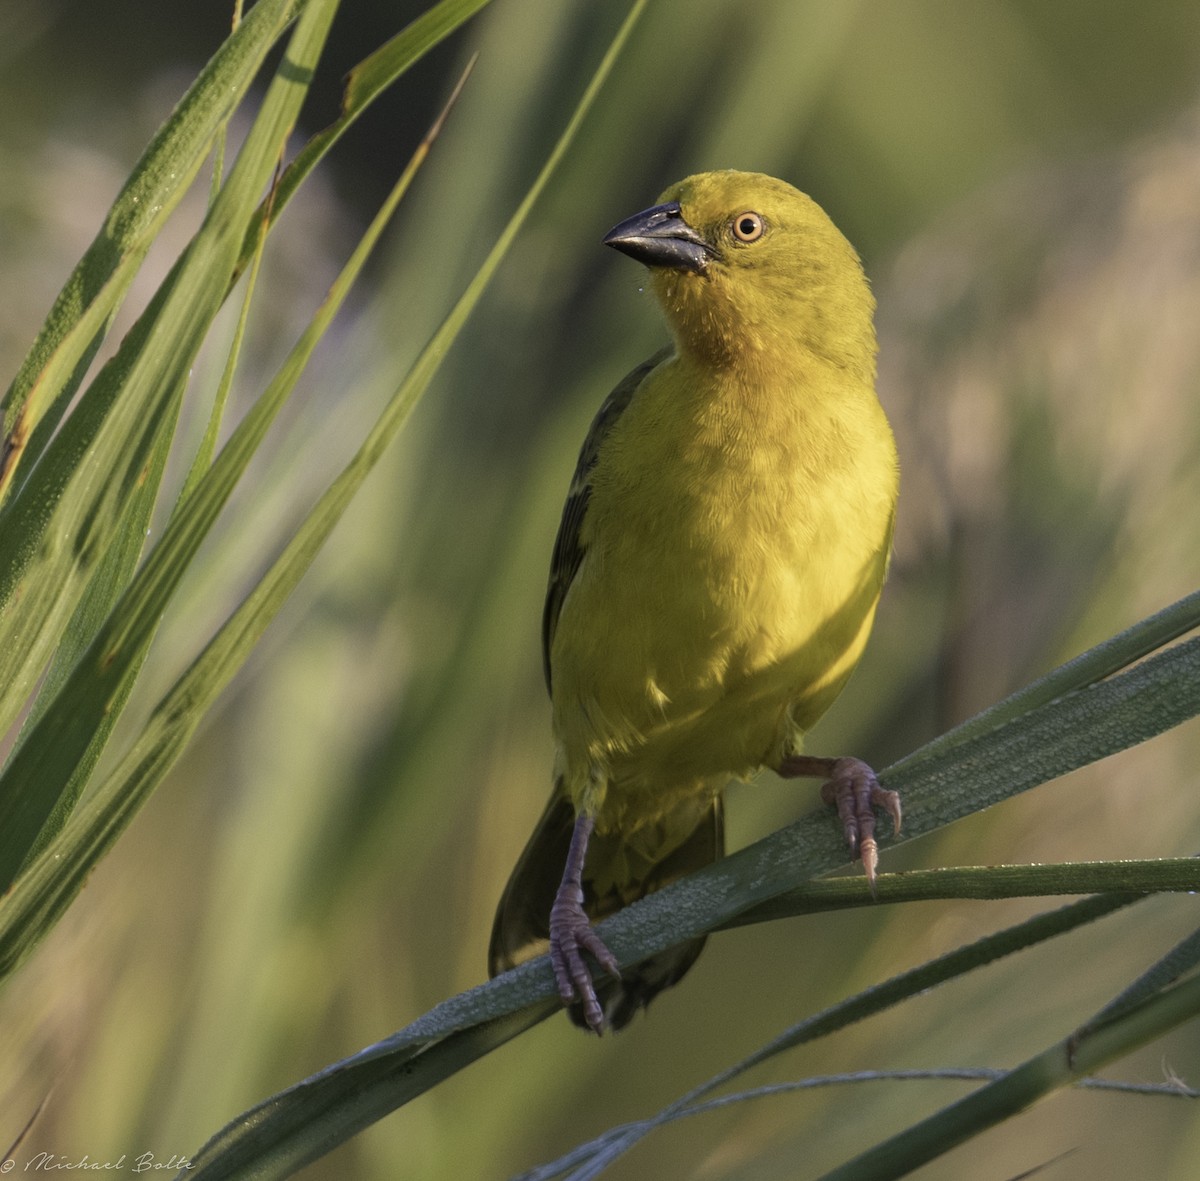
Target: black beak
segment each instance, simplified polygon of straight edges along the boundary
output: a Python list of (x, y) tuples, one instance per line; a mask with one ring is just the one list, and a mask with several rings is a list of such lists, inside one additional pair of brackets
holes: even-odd
[(621, 222), (610, 230), (602, 241), (650, 267), (665, 267), (698, 274), (705, 272), (713, 252), (699, 233), (682, 219), (680, 205), (676, 202), (668, 202), (645, 210)]

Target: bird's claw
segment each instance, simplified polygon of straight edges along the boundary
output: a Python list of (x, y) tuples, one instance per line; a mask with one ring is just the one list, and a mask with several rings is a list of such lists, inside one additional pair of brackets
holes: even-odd
[(619, 976), (619, 966), (616, 959), (595, 931), (583, 909), (581, 891), (564, 886), (559, 891), (550, 913), (550, 955), (560, 997), (565, 1004), (580, 1003), (587, 1026), (600, 1035), (604, 1026), (604, 1012), (597, 996), (591, 972), (581, 953), (588, 951), (603, 969), (615, 976)]
[(874, 834), (876, 823), (874, 807), (883, 807), (891, 817), (894, 833), (900, 832), (902, 817), (899, 793), (882, 787), (871, 767), (859, 759), (847, 757), (835, 760), (821, 791), (823, 801), (835, 807), (842, 823), (845, 839), (852, 853), (861, 858), (870, 887), (874, 890), (878, 860), (878, 849)]

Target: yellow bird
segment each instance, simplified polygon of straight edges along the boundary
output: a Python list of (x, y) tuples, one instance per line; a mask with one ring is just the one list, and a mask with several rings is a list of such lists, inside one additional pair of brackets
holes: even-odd
[[(649, 267), (651, 290), (665, 316), (673, 343), (627, 376), (602, 405), (584, 442), (554, 548), (543, 623), (543, 651), (556, 747), (554, 794), (503, 892), (488, 952), (492, 976), (550, 948), (560, 993), (578, 1025), (619, 1027), (689, 969), (705, 943), (702, 938), (651, 957), (623, 973), (590, 924), (723, 855), (722, 789), (766, 766), (783, 775), (825, 777), (822, 797), (838, 809), (848, 843), (875, 880), (874, 804), (886, 808), (899, 830), (899, 797), (881, 788), (865, 762), (801, 755), (802, 738), (839, 693), (863, 653), (887, 568), (898, 487), (898, 462), (891, 430), (875, 393), (874, 301), (855, 250), (816, 203), (780, 179), (722, 170), (693, 176), (669, 188), (656, 205), (618, 224), (603, 241)], [(594, 983), (584, 950), (610, 975)]]

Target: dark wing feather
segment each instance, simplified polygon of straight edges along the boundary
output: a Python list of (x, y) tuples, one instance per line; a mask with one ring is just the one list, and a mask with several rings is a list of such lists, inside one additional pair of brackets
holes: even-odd
[(646, 376), (672, 352), (669, 345), (629, 373), (604, 401), (592, 422), (582, 447), (564, 507), (552, 554), (551, 567), (543, 615), (543, 661), (547, 690), (551, 688), (551, 651), (561, 608), (584, 554), (580, 534), (591, 493), (590, 477), (605, 439)]

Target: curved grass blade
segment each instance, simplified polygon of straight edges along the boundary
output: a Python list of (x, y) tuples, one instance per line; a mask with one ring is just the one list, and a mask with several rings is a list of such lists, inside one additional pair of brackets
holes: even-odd
[[(30, 735), (4, 777), (22, 773), (21, 785), (28, 787), (34, 775), (69, 774), (81, 742), (124, 675), (135, 668), (174, 589), (336, 313), (429, 149), (427, 137), (366, 232), (322, 305), (270, 385), (236, 429), (215, 462), (171, 518), (163, 536), (43, 718)], [(63, 912), (91, 870), (177, 756), (213, 700), (237, 670), (286, 595), (278, 590), (281, 578), (289, 591), (307, 565), (288, 561), (288, 550), (156, 709), (136, 745), (19, 878), (0, 906), (0, 977), (14, 969)]]
[(1124, 1004), (1115, 1015), (1104, 1017), (1110, 1006), (1087, 1024), (1003, 1076), (822, 1176), (821, 1181), (890, 1181), (903, 1176), (981, 1132), (1022, 1111), (1059, 1088), (1071, 1084), (1112, 1061), (1135, 1050), (1200, 1015), (1200, 977), (1192, 977)]
[(953, 728), (893, 766), (892, 772), (905, 771), (923, 761), (986, 730), (993, 729), (1061, 696), (1102, 680), (1200, 626), (1200, 591), (1196, 591), (1053, 670), (1048, 674)]
[[(902, 791), (905, 803), (904, 840), (909, 840), (1154, 736), (1200, 713), (1200, 638), (1175, 645), (1116, 676), (1047, 703), (1026, 715), (924, 759), (913, 756), (904, 761), (904, 773), (882, 772), (880, 780)], [(724, 926), (846, 862), (837, 821), (821, 809), (620, 912), (600, 925), (604, 940), (622, 965), (634, 964), (647, 956)], [(498, 1015), (481, 989), (477, 1012), (480, 1017)], [(536, 1000), (533, 978), (523, 979), (520, 1000)], [(866, 885), (846, 885), (863, 897)]]
[[(1118, 911), (1146, 896), (1129, 890), (1146, 888), (1191, 891), (1200, 866), (1194, 858), (1169, 861), (1050, 867), (1000, 867), (1005, 870), (1048, 870), (1045, 883), (1053, 893), (1064, 883), (1056, 871), (1082, 869), (1088, 881), (1074, 882), (1083, 888), (1113, 891), (1046, 913), (977, 940), (838, 1003), (788, 1029), (749, 1056), (722, 1071), (649, 1118), (608, 1131), (557, 1160), (523, 1174), (518, 1181), (545, 1181), (567, 1175), (570, 1181), (590, 1181), (656, 1129), (678, 1120), (747, 1096), (741, 1095), (703, 1102), (704, 1098), (753, 1068), (782, 1053), (830, 1034), (961, 976)], [(1091, 1024), (1104, 1020), (1122, 1006), (1128, 1007), (1179, 978), (1200, 963), (1200, 934), (1193, 934), (1096, 1016)], [(792, 1090), (816, 1084), (811, 1080), (786, 1086)], [(1004, 1078), (1006, 1070), (989, 1072), (988, 1080)], [(970, 871), (984, 880), (991, 868)], [(837, 880), (810, 883), (814, 886), (836, 886)], [(1035, 888), (1003, 895), (1039, 894)], [(752, 919), (773, 917), (759, 908)], [(1023, 875), (1008, 873), (1016, 887)], [(912, 897), (931, 897), (936, 895), (918, 890)], [(961, 871), (931, 871), (932, 875), (957, 874)], [(981, 896), (951, 892), (943, 897)], [(903, 874), (904, 879), (931, 874)], [(774, 1093), (776, 1089), (768, 1086), (761, 1093)], [(983, 896), (1000, 897), (999, 891)]]
[[(152, 448), (151, 461), (118, 528), (116, 537), (93, 575), (59, 645), (22, 730), (28, 731), (56, 698), (71, 670), (90, 644), (130, 580), (143, 549), (165, 468), (182, 398), (182, 387), (173, 401), (173, 411)], [(108, 704), (87, 748), (73, 769), (71, 775), (25, 860), (26, 865), (62, 827), (77, 802), (127, 702), (153, 637), (153, 631)], [(233, 341), (212, 408), (209, 423), (179, 497), (185, 499), (212, 458), (227, 394), (230, 389), (248, 319), (266, 233), (261, 233)]]
[(542, 1181), (569, 1173), (572, 1181), (594, 1178), (648, 1134), (694, 1108), (704, 1098), (755, 1067), (791, 1049), (829, 1035), (977, 969), (1108, 916), (1140, 900), (1142, 896), (1133, 894), (1111, 894), (1088, 898), (1045, 913), (979, 939), (845, 999), (787, 1029), (747, 1057), (717, 1073), (648, 1119), (608, 1132), (551, 1163), (531, 1171), (527, 1178)]
[[(396, 392), (364, 444), (307, 519), (282, 556), (160, 706), (139, 741), (106, 782), (83, 802), (67, 827), (14, 887), (11, 898), (14, 920), (8, 924), (0, 911), (0, 961), (8, 965), (27, 948), (26, 937), (54, 921), (93, 863), (113, 841), (174, 760), (208, 707), (240, 664), (301, 575), (383, 451), (402, 426), (570, 144), (646, 2), (640, 0), (633, 7), (593, 77), (564, 133), (481, 269)], [(344, 1076), (335, 1076), (332, 1089), (303, 1089), (224, 1133), (204, 1155), (205, 1176), (229, 1176), (251, 1170), (258, 1176), (284, 1176), (404, 1100), (402, 1093), (420, 1093), (437, 1074), (447, 1074), (553, 1011), (558, 1005), (547, 995), (539, 1005), (512, 1012), (456, 1037), (438, 1037), (438, 1056), (414, 1075), (394, 1058), (361, 1063), (376, 1085), (371, 1089), (342, 1086)], [(66, 874), (54, 870), (60, 860), (69, 867)], [(211, 473), (199, 485), (193, 500), (200, 496)], [(313, 1116), (313, 1101), (326, 1116)], [(198, 1176), (199, 1159), (188, 1176)]]
[[(674, 1112), (669, 1122), (703, 1115), (749, 1101), (822, 1088), (877, 1082), (939, 1081), (990, 1082), (1003, 1078), (1008, 1072), (997, 1068), (947, 1067), (948, 1068), (872, 1071), (813, 1076), (794, 1081), (763, 1085), (701, 1102)], [(643, 1128), (642, 1122), (617, 1127), (554, 1162), (524, 1172), (514, 1177), (511, 1181), (549, 1181), (567, 1174), (568, 1170), (585, 1161), (606, 1144)], [(1081, 1090), (1178, 1099), (1200, 1099), (1200, 1091), (1174, 1083), (1145, 1084), (1087, 1077), (1073, 1084)], [(1009, 1180), (1016, 1181), (1032, 1176), (1046, 1166), (1038, 1166)], [(1070, 1149), (1046, 1164), (1054, 1163), (1074, 1150)], [(578, 1174), (570, 1174), (567, 1181), (577, 1181)]]
[(423, 56), (488, 4), (492, 0), (441, 0), (352, 69), (346, 79), (340, 115), (332, 124), (312, 136), (283, 172), (270, 209), (263, 205), (248, 233), (236, 274), (240, 274), (252, 255), (254, 237), (260, 225), (278, 215), (302, 182), (371, 103)]
[[(0, 695), (6, 723), (20, 706), (136, 492), (162, 425), (170, 416), (210, 322), (223, 302), (246, 228), (298, 112), (337, 5), (335, 0), (309, 0), (238, 160), (195, 238), (112, 361), (106, 365), (0, 518), (0, 553), (11, 557), (0, 576), (4, 599), (16, 594), (19, 608), (0, 615)], [(0, 777), (0, 888), (8, 887), (60, 799), (112, 701), (119, 696), (148, 634), (124, 635), (110, 623), (90, 647), (55, 702), (25, 736)], [(87, 431), (99, 418), (102, 424), (86, 447)]]
[(436, 1044), (436, 1057), (427, 1064), (420, 1048), (407, 1055), (369, 1060), (353, 1071), (353, 1081), (343, 1074), (335, 1087), (300, 1085), (255, 1108), (253, 1122), (244, 1117), (223, 1129), (190, 1161), (185, 1176), (210, 1181), (247, 1177), (263, 1180), (286, 1178), (415, 1097), (544, 1019), (558, 1008), (557, 1002), (547, 1002), (539, 1008), (519, 1010), (449, 1036)]
[(259, 0), (239, 27), (217, 51), (148, 146), (106, 216), (102, 228), (66, 282), (3, 400), (3, 438), (0, 442), (0, 502), (11, 488), (18, 465), (36, 460), (73, 396), (157, 231), (186, 191), (220, 130), (241, 101), (269, 51), (301, 9), (304, 0)]
[[(1200, 711), (1200, 640), (1178, 645), (1111, 679), (1089, 686), (942, 753), (909, 774), (907, 798), (932, 796), (931, 783), (962, 784), (947, 807), (971, 809), (965, 800), (992, 802), (1153, 736)], [(524, 1012), (540, 1018), (555, 1007), (556, 987), (545, 955), (439, 1005), (405, 1029), (243, 1114), (196, 1158), (196, 1177), (221, 1177), (225, 1154), (252, 1137), (257, 1145), (277, 1134), (284, 1142), (291, 1135), (288, 1112), (316, 1103), (350, 1136), (359, 1104), (386, 1107), (375, 1092), (396, 1087), (385, 1066), (390, 1062), (404, 1078), (404, 1097), (409, 1098), (444, 1078), (439, 1068), (439, 1045), (454, 1036), (456, 1059), (464, 1056), (465, 1036), (485, 1024)], [(727, 923), (818, 873), (828, 872), (844, 859), (836, 822), (817, 812), (624, 910), (600, 925), (604, 940), (624, 966)], [(1086, 899), (963, 949), (851, 1001), (831, 1019), (843, 1024), (956, 974), (1129, 904), (1140, 895), (1121, 893)], [(773, 1053), (814, 1035), (819, 1016), (785, 1034), (762, 1053)], [(938, 826), (938, 815), (929, 802), (918, 814), (921, 833)], [(1175, 867), (1184, 886), (1194, 881), (1191, 860)], [(756, 1057), (733, 1069), (734, 1074), (760, 1060)]]

